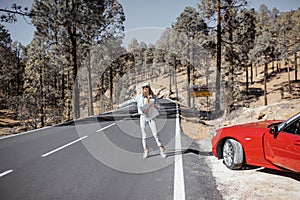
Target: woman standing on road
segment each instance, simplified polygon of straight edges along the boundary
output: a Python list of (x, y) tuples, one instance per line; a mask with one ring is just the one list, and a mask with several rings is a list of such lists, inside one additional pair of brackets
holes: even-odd
[(165, 149), (160, 140), (157, 129), (156, 124), (156, 123), (153, 118), (149, 118), (142, 110), (143, 106), (147, 105), (150, 101), (154, 101), (154, 105), (155, 109), (159, 108), (158, 100), (156, 96), (154, 94), (148, 82), (147, 82), (142, 85), (142, 87), (143, 93), (135, 97), (135, 98), (122, 103), (119, 107), (123, 107), (133, 103), (136, 103), (138, 108), (138, 112), (140, 115), (140, 123), (142, 135), (142, 143), (144, 150), (143, 158), (147, 158), (149, 154), (149, 151), (146, 144), (146, 139), (147, 137), (146, 132), (146, 128), (149, 124), (149, 126), (157, 144), (160, 150), (160, 155), (164, 158), (166, 158)]

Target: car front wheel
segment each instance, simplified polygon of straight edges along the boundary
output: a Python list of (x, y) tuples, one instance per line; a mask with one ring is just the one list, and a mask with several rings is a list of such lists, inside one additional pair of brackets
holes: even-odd
[(227, 139), (224, 144), (223, 147), (223, 161), (227, 168), (228, 167), (230, 169), (239, 169), (242, 167), (244, 159), (243, 148), (241, 144), (237, 141), (233, 139)]

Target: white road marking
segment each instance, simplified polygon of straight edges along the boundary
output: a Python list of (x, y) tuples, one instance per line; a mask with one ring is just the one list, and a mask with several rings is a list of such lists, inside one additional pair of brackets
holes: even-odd
[(82, 137), (76, 140), (65, 145), (51, 151), (42, 155), (41, 157), (45, 157), (50, 155), (69, 146), (82, 140), (86, 139), (88, 136), (83, 136), (85, 137)]
[[(55, 127), (55, 125), (53, 126), (49, 126), (38, 129), (31, 130), (26, 132), (16, 134), (4, 136), (0, 137), (0, 140), (7, 139), (13, 137), (19, 136), (30, 133), (35, 132), (42, 130), (51, 128)], [(134, 105), (128, 105), (130, 106), (126, 106), (119, 109), (117, 110), (122, 110), (132, 106)], [(90, 116), (90, 118), (93, 118), (99, 116), (97, 115), (93, 115), (95, 116)], [(108, 111), (104, 113), (101, 114), (106, 114), (111, 112), (113, 111)], [(57, 124), (57, 125), (61, 125), (65, 123), (59, 123), (61, 124)], [(139, 113), (134, 114), (133, 116), (137, 114)]]
[(8, 170), (0, 174), (0, 178), (4, 176), (13, 172), (13, 170)]
[(116, 125), (116, 123), (112, 123), (114, 124), (111, 124), (96, 131), (96, 132), (100, 132), (106, 129), (115, 125)]
[[(129, 118), (131, 117), (127, 117), (121, 120), (111, 124), (96, 131), (96, 132), (100, 132), (113, 126), (117, 124), (118, 123), (122, 122), (128, 119)], [(140, 114), (136, 113), (131, 116), (134, 116), (138, 115)]]
[[(183, 167), (182, 154), (177, 154), (179, 155), (175, 155), (175, 159), (174, 176), (174, 194), (173, 199), (176, 200), (185, 200), (185, 187), (184, 178)], [(176, 104), (176, 124), (175, 143), (175, 149), (180, 150), (181, 150), (181, 143), (180, 130), (179, 113), (178, 108), (178, 104)]]

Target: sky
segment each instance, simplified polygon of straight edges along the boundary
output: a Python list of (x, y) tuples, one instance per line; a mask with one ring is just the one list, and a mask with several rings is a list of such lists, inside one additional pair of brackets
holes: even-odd
[[(184, 9), (187, 6), (196, 7), (200, 0), (118, 0), (123, 6), (126, 18), (125, 25), (125, 39), (124, 46), (127, 47), (127, 45), (132, 38), (136, 38), (139, 42), (143, 41), (147, 44), (151, 43), (155, 44), (163, 30), (172, 26), (176, 19)], [(10, 33), (13, 41), (17, 40), (26, 45), (30, 43), (33, 37), (34, 30), (34, 26), (30, 24), (30, 19), (21, 17), (18, 17), (18, 22), (13, 24), (3, 23), (3, 24)], [(287, 11), (294, 10), (300, 7), (300, 0), (250, 0), (250, 6), (257, 10), (261, 4), (265, 4), (270, 9), (275, 7), (280, 11)], [(19, 5), (26, 6), (30, 8), (33, 0), (0, 0), (0, 8), (10, 8), (11, 4), (14, 2)]]

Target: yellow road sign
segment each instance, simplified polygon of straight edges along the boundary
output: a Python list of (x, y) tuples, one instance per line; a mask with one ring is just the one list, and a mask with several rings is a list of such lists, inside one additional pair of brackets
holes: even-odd
[(207, 87), (203, 86), (193, 85), (191, 88), (191, 96), (194, 97), (208, 97), (212, 96), (211, 93), (211, 92)]

